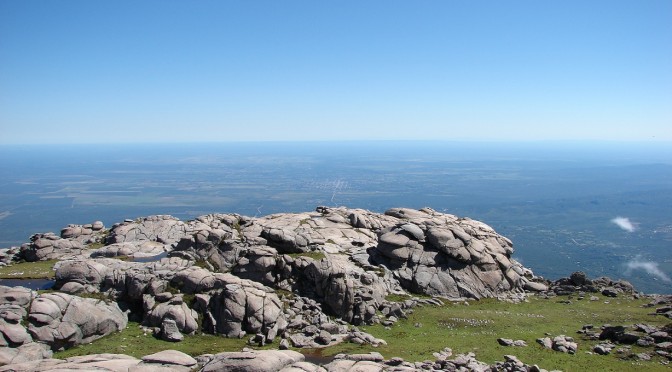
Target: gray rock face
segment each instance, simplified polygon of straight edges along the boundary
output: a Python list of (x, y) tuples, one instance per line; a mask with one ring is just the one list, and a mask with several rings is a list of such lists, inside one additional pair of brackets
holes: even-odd
[(395, 224), (378, 231), (378, 245), (371, 251), (371, 260), (377, 263), (383, 264), (393, 270), (403, 286), (411, 291), (454, 298), (464, 297), (469, 298), (496, 297), (512, 293), (522, 293), (529, 280), (522, 275), (524, 271), (522, 266), (510, 257), (513, 251), (511, 241), (498, 234), (491, 228), (483, 223), (466, 218), (460, 219), (452, 215), (442, 214), (426, 208), (421, 210), (395, 209), (388, 210), (385, 214), (396, 218)]
[[(166, 318), (174, 320), (179, 330), (184, 333), (192, 333), (197, 330), (199, 317), (203, 316), (203, 330), (212, 333), (223, 334), (232, 337), (240, 337), (246, 333), (262, 333), (270, 343), (286, 325), (282, 311), (282, 304), (273, 290), (259, 283), (237, 277), (227, 273), (215, 273), (199, 267), (191, 267), (189, 262), (178, 258), (167, 258), (147, 266), (140, 263), (119, 263), (116, 267), (111, 264), (105, 265), (108, 261), (94, 260), (81, 261), (60, 267), (57, 271), (57, 284), (63, 285), (80, 282), (101, 290), (110, 290), (116, 293), (116, 297), (134, 301), (141, 301), (144, 311), (144, 324), (159, 328)], [(184, 294), (195, 295), (196, 302), (191, 305), (185, 303), (181, 294), (175, 295), (164, 292), (168, 286), (180, 289)]]
[(2, 306), (0, 309), (4, 310), (6, 308), (4, 306), (10, 305), (24, 308), (29, 305), (35, 296), (35, 292), (27, 288), (23, 287), (15, 287), (1, 286), (0, 284), (0, 306)]
[(51, 358), (53, 354), (49, 347), (43, 343), (30, 342), (17, 347), (0, 347), (0, 367), (9, 364), (13, 364), (24, 363), (32, 361), (39, 361), (47, 358)]
[(0, 286), (0, 347), (17, 347), (32, 342), (32, 338), (25, 328), (21, 323), (27, 316), (29, 307), (31, 303), (36, 296), (35, 292), (23, 287), (12, 287)]
[[(189, 223), (183, 223), (169, 216), (153, 216), (113, 227), (107, 242), (113, 243), (94, 254), (104, 255), (129, 254), (141, 243), (163, 244), (166, 251), (172, 248), (188, 257), (201, 260), (213, 270), (219, 270), (269, 286), (298, 291), (323, 302), (326, 311), (352, 323), (370, 323), (374, 318), (376, 310), (385, 296), (406, 289), (414, 292), (453, 298), (498, 297), (522, 293), (526, 290), (541, 291), (547, 289), (544, 284), (531, 281), (529, 272), (510, 257), (513, 251), (511, 242), (483, 223), (436, 212), (428, 208), (420, 210), (392, 209), (383, 214), (359, 210), (319, 207), (317, 212), (294, 214), (279, 214), (256, 218), (220, 214), (203, 216)], [(300, 254), (320, 251), (326, 258), (319, 260), (291, 257), (284, 253)]]
[(150, 257), (159, 255), (169, 250), (170, 247), (161, 243), (153, 241), (141, 241), (137, 242), (128, 242), (111, 244), (95, 250), (91, 252), (90, 257), (113, 257), (122, 256), (138, 258), (139, 257)]
[(177, 370), (185, 369), (183, 370), (190, 371), (197, 365), (197, 361), (190, 356), (182, 352), (174, 350), (165, 350), (160, 352), (142, 357), (142, 362), (140, 366), (154, 367), (155, 368), (161, 366)]
[(186, 235), (186, 224), (175, 217), (164, 215), (157, 215), (142, 218), (133, 222), (127, 222), (113, 226), (107, 239), (107, 244), (129, 242), (152, 241), (167, 244), (175, 243)]
[(189, 334), (193, 334), (198, 328), (198, 320), (199, 316), (197, 312), (184, 303), (182, 295), (173, 295), (169, 293), (162, 293), (153, 297), (148, 294), (143, 296), (145, 311), (146, 309), (145, 323), (150, 326), (161, 326), (164, 331), (168, 321), (170, 325), (175, 327), (176, 332), (171, 328), (171, 332), (175, 336), (165, 336), (165, 332), (161, 333), (166, 337), (181, 339), (180, 331)]
[(31, 304), (28, 316), (28, 330), (35, 340), (48, 344), (55, 350), (66, 348), (83, 343), (87, 343), (113, 332), (118, 331), (126, 327), (127, 323), (126, 315), (120, 310), (116, 303), (107, 303), (103, 301), (89, 298), (82, 298), (62, 293), (47, 293), (38, 296)]
[(278, 332), (284, 331), (285, 320), (281, 302), (273, 290), (259, 283), (237, 277), (227, 273), (213, 273), (205, 269), (193, 267), (178, 272), (170, 282), (187, 294), (198, 294), (196, 307), (203, 315), (203, 329), (207, 332), (221, 334), (231, 337), (241, 337), (246, 333), (262, 333), (269, 343), (277, 336)]
[(126, 355), (116, 354), (95, 354), (83, 356), (71, 357), (64, 360), (60, 359), (51, 359), (51, 351), (45, 351), (44, 358), (40, 357), (37, 344), (29, 344), (35, 349), (34, 358), (28, 359), (22, 358), (20, 354), (14, 357), (10, 363), (3, 363), (4, 351), (0, 349), (0, 366), (8, 364), (0, 368), (0, 371), (35, 371), (109, 371), (148, 372), (189, 372), (197, 368), (197, 360), (184, 353), (173, 350), (166, 350), (137, 359)]
[(61, 230), (60, 234), (61, 238), (73, 240), (86, 244), (96, 243), (100, 243), (104, 241), (104, 224), (100, 221), (96, 221), (91, 224), (79, 225), (71, 224)]
[(49, 293), (38, 295), (33, 291), (20, 287), (13, 288), (0, 286), (0, 346), (18, 347), (29, 344), (35, 341), (49, 345), (53, 350), (57, 350), (92, 341), (105, 335), (125, 328), (127, 323), (126, 315), (119, 308), (116, 303), (108, 303), (98, 300), (73, 296), (63, 293)]
[(75, 282), (84, 285), (90, 285), (94, 287), (99, 287), (104, 281), (110, 270), (110, 266), (106, 265), (104, 261), (86, 260), (87, 261), (77, 260), (75, 261), (65, 261), (60, 263), (56, 270), (56, 277), (57, 287), (68, 282)]
[(335, 255), (319, 261), (311, 260), (307, 265), (300, 276), (299, 287), (302, 292), (321, 301), (330, 313), (338, 315), (344, 320), (354, 324), (369, 323), (376, 314), (377, 307), (383, 302), (387, 289), (378, 276), (372, 273), (368, 273)]
[[(430, 210), (392, 209), (383, 214), (357, 209), (319, 207), (315, 212), (272, 215), (254, 218), (231, 214), (209, 214), (185, 223), (171, 216), (152, 216), (113, 225), (102, 249), (84, 250), (80, 238), (104, 233), (101, 224), (71, 225), (62, 231), (61, 237), (51, 234), (38, 234), (20, 250), (22, 255), (37, 260), (52, 258), (77, 258), (59, 262), (56, 267), (56, 289), (72, 294), (101, 292), (110, 300), (123, 302), (137, 320), (150, 327), (162, 327), (166, 338), (175, 339), (198, 330), (233, 337), (252, 335), (255, 343), (264, 344), (280, 338), (297, 346), (324, 346), (343, 340), (376, 345), (385, 343), (363, 332), (348, 330), (344, 324), (383, 324), (390, 327), (417, 303), (440, 304), (436, 299), (390, 303), (384, 298), (391, 293), (403, 294), (407, 291), (457, 299), (470, 298), (520, 296), (525, 290), (544, 291), (548, 288), (512, 258), (512, 243), (483, 223)], [(17, 345), (43, 339), (55, 348), (68, 347), (108, 331), (106, 326), (77, 323), (57, 314), (87, 306), (89, 300), (62, 294), (40, 295), (28, 309), (17, 304), (31, 302), (23, 299), (0, 315), (0, 345)], [(152, 256), (166, 251), (169, 256), (154, 262), (128, 262), (111, 258), (121, 256)], [(281, 301), (274, 289), (290, 291), (294, 299)], [(28, 332), (16, 323), (29, 319)]]
[(19, 256), (26, 261), (31, 262), (47, 260), (80, 257), (83, 253), (86, 247), (80, 242), (73, 239), (64, 239), (52, 233), (36, 234), (30, 237), (30, 243), (25, 243), (21, 246)]
[(161, 325), (160, 335), (162, 339), (167, 341), (174, 342), (178, 342), (183, 340), (184, 336), (180, 332), (178, 328), (175, 320), (171, 319), (164, 319)]
[(286, 276), (290, 275), (286, 268), (287, 264), (282, 255), (279, 254), (276, 249), (266, 246), (255, 246), (251, 247), (241, 247), (237, 249), (238, 257), (231, 271), (235, 275), (242, 278), (252, 280), (267, 285), (272, 286), (280, 282), (283, 275)]
[(295, 363), (304, 361), (304, 356), (297, 352), (289, 350), (249, 350), (240, 352), (225, 352), (214, 355), (211, 361), (204, 366), (202, 372), (228, 371), (237, 372), (255, 372), (278, 371)]

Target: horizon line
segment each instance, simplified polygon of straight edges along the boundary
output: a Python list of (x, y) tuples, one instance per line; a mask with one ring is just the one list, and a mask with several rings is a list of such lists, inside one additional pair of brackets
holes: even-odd
[(634, 139), (630, 140), (618, 139), (340, 139), (336, 140), (326, 139), (293, 139), (269, 140), (259, 139), (257, 140), (215, 140), (201, 141), (197, 140), (189, 141), (124, 141), (102, 142), (30, 142), (0, 143), (0, 147), (21, 146), (76, 146), (99, 145), (201, 145), (228, 144), (254, 144), (258, 143), (275, 144), (304, 144), (327, 143), (423, 143), (433, 143), (437, 144), (444, 143), (483, 144), (546, 144), (550, 143), (563, 144), (665, 144), (672, 143), (672, 139)]

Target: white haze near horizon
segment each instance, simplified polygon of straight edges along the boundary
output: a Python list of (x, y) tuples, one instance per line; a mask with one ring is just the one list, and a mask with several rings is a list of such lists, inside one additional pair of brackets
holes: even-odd
[(626, 269), (625, 274), (630, 275), (633, 270), (643, 270), (648, 274), (663, 281), (667, 283), (671, 283), (672, 279), (664, 272), (658, 267), (658, 263), (649, 261), (643, 261), (638, 257), (626, 263)]
[(636, 224), (631, 221), (630, 220), (630, 219), (626, 217), (621, 217), (619, 216), (615, 218), (610, 221), (615, 224), (620, 228), (624, 230), (631, 233), (635, 231), (637, 228)]
[[(644, 270), (647, 274), (652, 276), (667, 283), (671, 283), (672, 279), (664, 272), (659, 268), (658, 263), (650, 261), (643, 261), (639, 256), (625, 263), (626, 268), (625, 275), (631, 275), (633, 270)], [(631, 233), (637, 230), (637, 225), (628, 218), (619, 216), (610, 221), (615, 224), (624, 231)]]

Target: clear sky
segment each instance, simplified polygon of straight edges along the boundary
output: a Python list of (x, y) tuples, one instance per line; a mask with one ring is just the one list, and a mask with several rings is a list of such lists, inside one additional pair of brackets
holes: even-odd
[(672, 140), (672, 1), (637, 0), (629, 1), (394, 1), (224, 1), (61, 1), (1, 0), (0, 5), (0, 143), (156, 142), (173, 141), (438, 139), (463, 140)]

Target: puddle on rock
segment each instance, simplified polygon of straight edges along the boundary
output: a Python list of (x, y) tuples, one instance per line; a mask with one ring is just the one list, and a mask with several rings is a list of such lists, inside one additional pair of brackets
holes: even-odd
[(20, 286), (28, 288), (34, 290), (45, 290), (50, 289), (55, 285), (55, 280), (51, 279), (0, 279), (0, 285), (12, 287), (16, 287)]
[(154, 256), (142, 257), (135, 257), (129, 261), (136, 262), (147, 263), (151, 262), (155, 262), (159, 261), (163, 258), (169, 257), (168, 256), (169, 251), (168, 253), (167, 251), (160, 254)]

